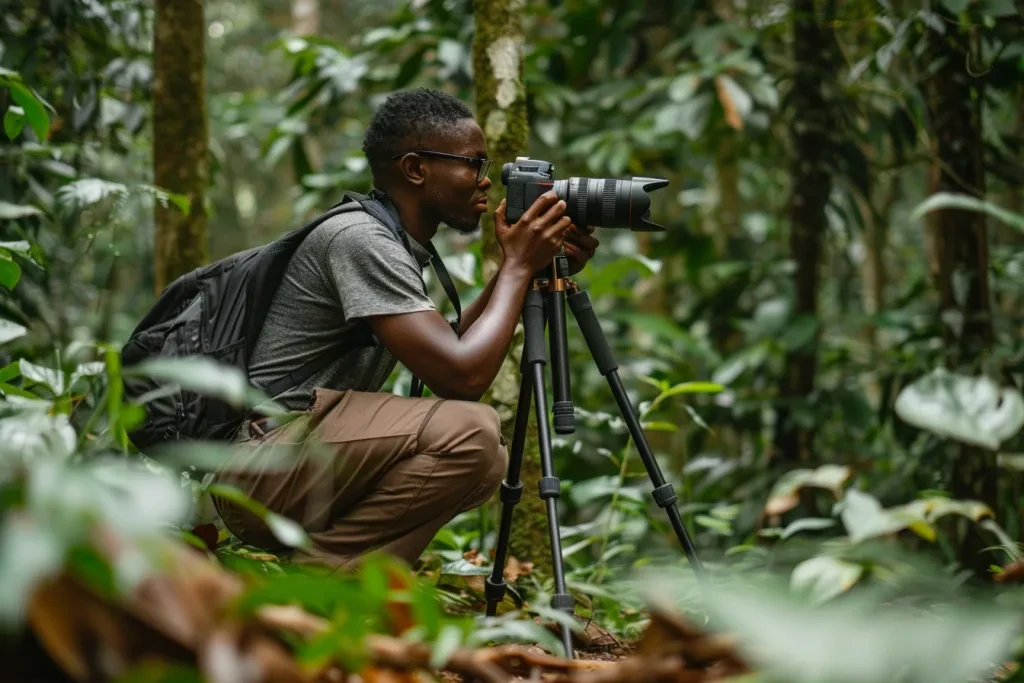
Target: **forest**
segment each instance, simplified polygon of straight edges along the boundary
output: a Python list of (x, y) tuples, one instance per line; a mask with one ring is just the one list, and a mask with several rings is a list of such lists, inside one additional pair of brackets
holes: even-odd
[[(2, 681), (239, 682), (545, 681), (947, 682), (1024, 680), (1024, 242), (1024, 4), (1002, 0), (0, 0), (0, 668)], [(485, 133), (493, 188), (479, 233), (441, 229), (434, 241), (465, 307), (479, 295), (501, 261), (492, 214), (505, 195), (501, 166), (522, 156), (553, 162), (556, 178), (662, 178), (668, 185), (650, 193), (653, 232), (598, 226), (599, 249), (574, 281), (589, 294), (631, 409), (625, 412), (571, 314), (567, 316), (567, 367), (576, 431), (549, 435), (558, 495), (556, 555), (545, 501), (540, 496), (542, 430), (531, 414), (506, 556), (495, 558), (503, 506), (499, 495), (445, 525), (413, 566), (381, 554), (352, 574), (324, 573), (292, 561), (291, 549), (310, 543), (301, 525), (220, 482), (213, 473), (232, 447), (219, 441), (184, 441), (147, 454), (128, 438), (147, 413), (124, 389), (132, 378), (148, 377), (246, 410), (266, 400), (236, 368), (197, 359), (125, 367), (120, 352), (166, 286), (190, 271), (295, 230), (352, 192), (372, 189), (362, 138), (375, 109), (391, 92), (420, 87), (439, 89), (464, 101)], [(498, 411), (506, 441), (512, 443), (524, 350), (522, 329), (483, 401)], [(246, 545), (223, 526), (210, 497), (227, 497), (263, 520), (285, 550)], [(489, 616), (484, 584), (494, 571), (511, 588)], [(382, 390), (408, 396), (413, 375), (399, 364)], [(428, 267), (427, 290), (442, 312), (452, 312), (441, 283)], [(677, 499), (663, 508), (652, 493), (663, 475)], [(571, 616), (551, 603), (563, 589), (573, 597)], [(674, 506), (686, 532), (682, 541), (669, 516)]]

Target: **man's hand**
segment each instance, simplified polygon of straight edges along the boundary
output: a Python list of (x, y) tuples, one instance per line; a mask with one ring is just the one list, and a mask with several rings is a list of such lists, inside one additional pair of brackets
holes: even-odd
[(592, 236), (595, 227), (586, 226), (581, 230), (573, 223), (566, 234), (564, 245), (564, 251), (569, 263), (569, 271), (570, 275), (576, 274), (582, 270), (593, 256), (599, 244), (599, 240)]
[(559, 200), (554, 191), (549, 191), (539, 196), (514, 225), (509, 225), (506, 220), (506, 199), (502, 201), (495, 213), (495, 235), (504, 256), (505, 265), (513, 269), (522, 268), (531, 274), (542, 268), (551, 261), (566, 238), (571, 221), (564, 213), (566, 206), (565, 201)]

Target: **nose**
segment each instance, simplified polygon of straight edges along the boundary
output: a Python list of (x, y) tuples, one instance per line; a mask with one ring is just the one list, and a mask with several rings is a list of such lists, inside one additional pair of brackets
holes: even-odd
[(491, 187), (492, 183), (488, 176), (484, 176), (482, 180), (478, 183), (478, 187), (484, 191), (486, 191)]

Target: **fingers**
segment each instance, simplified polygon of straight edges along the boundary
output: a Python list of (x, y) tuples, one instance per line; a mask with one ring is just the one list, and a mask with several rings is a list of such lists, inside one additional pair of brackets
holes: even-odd
[(566, 244), (572, 244), (579, 247), (584, 251), (593, 252), (599, 245), (599, 240), (591, 235), (587, 234), (583, 234), (575, 230), (570, 230), (566, 236)]
[[(564, 214), (566, 207), (566, 201), (558, 200), (552, 205), (540, 216), (539, 221), (544, 224), (548, 224), (553, 223), (562, 217), (567, 218)], [(571, 224), (571, 219), (569, 219), (569, 224)]]
[(503, 228), (507, 227), (506, 210), (506, 200), (502, 199), (494, 213), (496, 225), (502, 229)]
[(552, 189), (539, 196), (523, 214), (521, 220), (533, 220), (539, 216), (543, 216), (550, 209), (559, 203), (557, 195)]
[(549, 229), (545, 231), (545, 236), (549, 239), (553, 239), (561, 246), (564, 240), (569, 227), (571, 224), (571, 218), (564, 216), (551, 225)]

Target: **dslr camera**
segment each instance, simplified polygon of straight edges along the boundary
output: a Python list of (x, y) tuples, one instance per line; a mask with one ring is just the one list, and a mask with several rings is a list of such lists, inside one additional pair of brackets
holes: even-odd
[(551, 162), (518, 156), (515, 162), (504, 163), (502, 171), (502, 184), (507, 187), (506, 218), (510, 224), (515, 223), (540, 195), (553, 189), (559, 198), (567, 203), (565, 215), (570, 217), (575, 225), (614, 228), (624, 228), (639, 232), (664, 231), (664, 227), (650, 221), (650, 192), (668, 186), (668, 179), (637, 177), (627, 180), (570, 177), (564, 180), (554, 180), (554, 166)]

